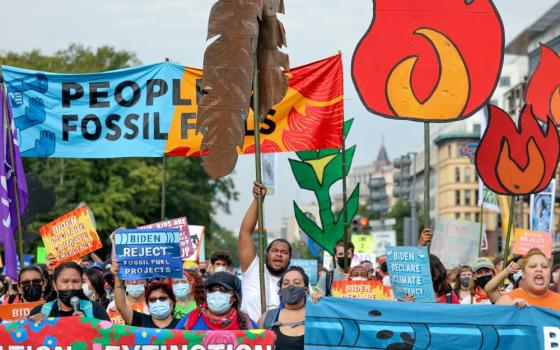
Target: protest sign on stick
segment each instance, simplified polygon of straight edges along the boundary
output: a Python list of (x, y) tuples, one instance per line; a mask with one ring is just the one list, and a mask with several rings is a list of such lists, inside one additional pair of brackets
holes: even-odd
[(391, 288), (384, 286), (382, 282), (377, 280), (363, 281), (342, 280), (340, 281), (333, 281), (332, 290), (332, 296), (336, 297), (360, 299), (381, 300), (394, 300)]
[(317, 278), (318, 264), (317, 260), (313, 259), (291, 259), (290, 262), (290, 266), (298, 266), (304, 269), (305, 273), (308, 275), (310, 284), (312, 285), (316, 285), (318, 280)]
[(205, 226), (189, 225), (189, 229), (190, 237), (192, 244), (193, 248), (193, 252), (184, 260), (186, 261), (197, 262), (202, 255), (204, 258), (204, 238)]
[(387, 265), (394, 297), (400, 300), (406, 300), (406, 295), (414, 296), (416, 302), (435, 302), (434, 289), (433, 290), (428, 250), (424, 247), (404, 247), (388, 246), (386, 249)]
[(117, 261), (120, 265), (119, 277), (124, 280), (130, 280), (154, 278), (182, 278), (182, 262), (179, 245), (179, 239), (180, 233), (178, 228), (170, 228), (168, 229), (120, 229), (115, 232), (115, 248)]
[(532, 194), (530, 197), (530, 229), (536, 231), (552, 232), (553, 230), (554, 209), (555, 197), (555, 185), (556, 181), (552, 180), (548, 187), (543, 191), (536, 194)]
[(12, 322), (21, 319), (27, 318), (29, 315), (31, 310), (35, 307), (43, 304), (43, 301), (36, 301), (38, 302), (19, 303), (11, 304), (7, 304), (0, 305), (0, 320), (5, 321)]
[(138, 227), (138, 229), (148, 229), (175, 228), (179, 228), (180, 232), (180, 243), (181, 255), (182, 259), (186, 259), (195, 253), (192, 243), (189, 228), (188, 222), (186, 217), (181, 217), (179, 218), (171, 219), (166, 221), (150, 224)]
[[(442, 262), (447, 269), (451, 269), (457, 266), (466, 265), (470, 265), (475, 261), (478, 256), (480, 241), (480, 223), (474, 223), (466, 221), (453, 220), (438, 218), (436, 224), (433, 236), (430, 252), (439, 257)], [(483, 226), (483, 232), (485, 232), (484, 225)]]
[(71, 261), (82, 257), (102, 247), (87, 206), (82, 206), (47, 224), (40, 228), (40, 232), (46, 249), (48, 253), (53, 254), (56, 261), (55, 267), (64, 262)]

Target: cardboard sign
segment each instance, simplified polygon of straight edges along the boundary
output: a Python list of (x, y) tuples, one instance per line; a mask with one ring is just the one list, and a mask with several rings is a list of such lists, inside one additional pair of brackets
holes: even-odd
[(375, 268), (376, 260), (377, 256), (375, 254), (371, 253), (355, 253), (351, 261), (351, 267), (353, 267), (360, 264), (360, 263), (364, 261), (368, 261), (372, 263)]
[(354, 252), (357, 253), (371, 253), (373, 252), (374, 244), (373, 237), (369, 234), (352, 234), (351, 239), (351, 240), (354, 245)]
[[(436, 224), (430, 249), (430, 253), (438, 256), (447, 269), (451, 269), (457, 266), (464, 265), (470, 265), (475, 261), (478, 256), (480, 241), (480, 224), (466, 221), (453, 220), (438, 218)], [(486, 231), (483, 224), (483, 232)]]
[(317, 283), (317, 278), (318, 264), (317, 260), (313, 259), (291, 259), (290, 264), (290, 266), (298, 266), (302, 268), (308, 276), (309, 277), (309, 281), (311, 285), (316, 285)]
[(192, 244), (193, 248), (193, 253), (183, 260), (189, 261), (198, 262), (200, 257), (202, 257), (204, 261), (204, 238), (205, 226), (189, 225), (189, 231)]
[(552, 232), (553, 230), (554, 209), (555, 197), (555, 185), (556, 181), (554, 179), (546, 189), (539, 193), (530, 195), (530, 229), (536, 231)]
[(31, 310), (35, 307), (43, 304), (43, 301), (36, 301), (38, 302), (21, 303), (0, 305), (0, 320), (12, 322), (20, 319), (27, 318), (29, 315)]
[(385, 255), (385, 246), (397, 246), (396, 237), (396, 232), (393, 230), (389, 230), (387, 231), (375, 231), (371, 233), (374, 238), (374, 242), (373, 253), (377, 256), (381, 256)]
[(516, 228), (514, 237), (512, 253), (525, 256), (530, 249), (535, 248), (540, 249), (550, 260), (552, 251), (552, 234), (549, 232), (526, 230), (527, 229)]
[(180, 233), (178, 228), (170, 228), (168, 229), (120, 229), (115, 232), (115, 249), (117, 261), (120, 265), (119, 276), (122, 280), (129, 280), (155, 278), (182, 278), (182, 262), (179, 245)]
[(333, 281), (332, 290), (331, 289), (332, 296), (336, 297), (360, 299), (381, 300), (394, 300), (394, 298), (390, 287), (384, 286), (382, 282), (377, 280), (363, 281), (341, 280), (343, 281)]
[(102, 245), (96, 231), (87, 206), (82, 206), (68, 213), (39, 229), (46, 249), (48, 253), (53, 254), (56, 260), (55, 267), (66, 261), (72, 261), (80, 258), (102, 247)]
[(192, 243), (191, 237), (189, 231), (189, 227), (186, 216), (179, 218), (168, 220), (138, 227), (138, 229), (148, 229), (175, 228), (179, 228), (180, 232), (180, 241), (181, 257), (186, 260), (189, 257), (194, 253), (194, 249)]
[(429, 258), (429, 254), (426, 247), (402, 247), (390, 246), (386, 248), (387, 266), (390, 277), (393, 294), (398, 300), (405, 300), (407, 294), (415, 297), (415, 302), (435, 302), (435, 297), (432, 282)]

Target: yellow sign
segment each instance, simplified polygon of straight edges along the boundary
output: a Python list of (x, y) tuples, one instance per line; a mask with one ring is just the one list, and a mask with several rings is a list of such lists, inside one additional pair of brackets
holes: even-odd
[(372, 253), (374, 249), (374, 243), (373, 238), (371, 235), (367, 234), (368, 235), (353, 234), (351, 240), (354, 245), (354, 252), (357, 253)]

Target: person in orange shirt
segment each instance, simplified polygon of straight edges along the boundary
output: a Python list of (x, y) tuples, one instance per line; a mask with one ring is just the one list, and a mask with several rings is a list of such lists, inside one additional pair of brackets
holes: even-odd
[(522, 276), (523, 282), (521, 288), (517, 288), (508, 294), (501, 296), (496, 303), (498, 305), (514, 305), (519, 308), (523, 308), (527, 306), (538, 306), (560, 311), (560, 294), (550, 291), (549, 289), (551, 265), (549, 260), (541, 250), (534, 248), (529, 251), (522, 264)]

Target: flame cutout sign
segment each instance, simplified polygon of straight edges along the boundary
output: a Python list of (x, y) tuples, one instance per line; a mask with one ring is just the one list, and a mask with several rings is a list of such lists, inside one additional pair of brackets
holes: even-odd
[(497, 193), (507, 195), (526, 195), (539, 192), (546, 188), (554, 177), (560, 154), (560, 140), (558, 132), (552, 119), (548, 118), (546, 132), (543, 131), (533, 112), (531, 105), (526, 105), (521, 112), (517, 128), (514, 122), (505, 111), (495, 106), (490, 105), (488, 126), (477, 150), (476, 159), (477, 170), (483, 182), (488, 188)]
[(374, 0), (374, 17), (371, 25), (355, 50), (352, 66), (353, 80), (362, 101), (368, 110), (382, 116), (395, 119), (407, 119), (428, 122), (447, 122), (469, 117), (487, 103), (496, 86), (503, 61), (504, 33), (502, 22), (491, 0)]
[(545, 45), (541, 45), (541, 57), (537, 68), (530, 79), (527, 89), (525, 99), (527, 103), (532, 105), (535, 116), (545, 123), (550, 115), (556, 123), (560, 123), (560, 78), (557, 73), (560, 68), (560, 57), (550, 48)]

